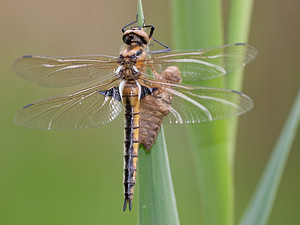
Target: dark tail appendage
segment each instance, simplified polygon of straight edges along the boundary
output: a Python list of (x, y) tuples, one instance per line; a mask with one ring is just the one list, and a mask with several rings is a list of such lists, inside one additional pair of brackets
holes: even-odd
[(131, 211), (132, 205), (132, 201), (129, 197), (128, 199), (125, 198), (124, 200), (123, 211), (125, 211), (127, 206), (127, 201), (129, 205), (129, 211)]

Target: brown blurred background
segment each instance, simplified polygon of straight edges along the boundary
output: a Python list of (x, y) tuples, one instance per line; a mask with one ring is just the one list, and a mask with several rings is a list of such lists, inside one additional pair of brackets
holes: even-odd
[[(13, 118), (16, 111), (28, 103), (76, 89), (52, 89), (39, 86), (22, 79), (13, 73), (10, 67), (16, 58), (26, 54), (55, 55), (67, 56), (71, 55), (102, 54), (117, 56), (122, 45), (121, 38), (121, 27), (136, 18), (136, 0), (121, 1), (61, 0), (46, 1), (42, 0), (16, 0), (8, 1), (0, 0), (0, 91), (1, 95), (0, 120), (0, 225), (93, 224), (137, 224), (138, 189), (135, 194), (133, 212), (129, 213), (122, 213), (122, 167), (123, 117), (118, 118), (108, 125), (92, 129), (61, 132), (52, 132), (32, 130), (19, 127), (13, 124)], [(257, 59), (247, 66), (243, 91), (255, 101), (255, 108), (240, 119), (235, 167), (236, 197), (236, 219), (238, 220), (250, 198), (287, 116), (297, 91), (300, 86), (300, 76), (298, 70), (300, 58), (299, 31), (299, 15), (300, 2), (296, 0), (284, 1), (256, 1), (254, 6), (251, 33), (249, 42), (258, 48), (259, 52)], [(200, 195), (196, 185), (191, 151), (185, 147), (187, 140), (184, 126), (165, 126), (171, 168), (181, 224), (204, 224), (201, 212)], [(299, 224), (300, 218), (300, 152), (300, 131), (298, 131), (269, 222), (270, 225)], [(172, 46), (170, 1), (143, 1), (145, 19), (156, 26), (155, 38)]]

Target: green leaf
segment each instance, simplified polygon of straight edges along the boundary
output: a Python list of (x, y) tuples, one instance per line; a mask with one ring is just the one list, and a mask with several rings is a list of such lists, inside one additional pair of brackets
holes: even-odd
[[(242, 0), (244, 1), (236, 0), (231, 0), (229, 6), (228, 22), (227, 39), (226, 43), (247, 43), (248, 41), (253, 4), (254, 0)], [(228, 142), (230, 151), (228, 153), (230, 154), (229, 158), (233, 160), (234, 158), (234, 151), (236, 142), (238, 118), (232, 118), (228, 120)], [(242, 68), (228, 75), (225, 80), (225, 87), (234, 90), (241, 91), (243, 78), (244, 68)]]
[[(236, 118), (231, 121), (227, 120), (219, 121), (198, 125), (188, 126), (188, 130), (198, 176), (198, 181), (202, 197), (204, 212), (207, 224), (212, 225), (229, 225), (233, 224), (234, 219), (234, 204), (233, 171), (232, 169), (233, 165), (236, 130)], [(216, 46), (223, 44), (222, 11), (222, 1), (209, 1), (201, 0), (197, 1), (187, 0), (173, 0), (173, 30), (175, 47), (181, 49), (192, 49)], [(250, 17), (251, 13), (242, 12), (238, 18), (231, 14), (245, 6), (238, 0), (241, 3), (233, 9), (233, 5), (231, 5), (229, 28), (234, 31), (228, 38), (232, 42), (240, 42), (244, 40), (232, 41), (232, 40), (241, 36), (247, 37), (248, 33)], [(219, 87), (233, 87), (232, 83), (238, 82), (241, 83), (241, 73), (230, 81), (224, 78), (215, 79), (201, 83), (200, 85)], [(247, 26), (232, 24), (232, 19), (237, 20), (237, 23), (245, 24), (247, 22)], [(244, 0), (250, 6), (251, 5), (250, 1)], [(248, 12), (251, 12), (251, 7), (248, 7)], [(233, 25), (236, 29), (232, 29)]]
[[(253, 0), (242, 0), (244, 1), (236, 0), (231, 0), (229, 7), (228, 27), (227, 36), (227, 43), (247, 43), (249, 35), (251, 18), (252, 12)], [(239, 69), (241, 70), (235, 72), (231, 74), (226, 79), (226, 87), (233, 90), (241, 90), (242, 81), (243, 77), (243, 69)]]
[[(138, 220), (140, 225), (167, 225), (165, 224), (180, 225), (179, 220), (176, 202), (170, 169), (163, 128), (162, 126), (155, 143), (152, 147), (150, 152), (146, 152), (144, 147), (140, 145), (139, 154), (139, 171), (138, 169), (139, 177), (139, 218)], [(138, 0), (138, 26), (143, 26), (144, 19), (141, 0)]]
[[(197, 172), (197, 178), (202, 196), (202, 201), (206, 223), (210, 225), (229, 225), (233, 224), (233, 177), (231, 161), (228, 156), (227, 125), (226, 120), (222, 120), (198, 125), (187, 125), (187, 129), (190, 137), (190, 143), (194, 156), (195, 165)], [(203, 1), (181, 0), (173, 0), (173, 19), (174, 41), (176, 49), (196, 49), (221, 45), (223, 44), (222, 11), (222, 6), (221, 1)], [(223, 78), (218, 78), (209, 81), (205, 81), (205, 86), (223, 87)]]
[(276, 144), (272, 154), (263, 174), (250, 203), (247, 208), (239, 224), (240, 225), (262, 225), (266, 224), (270, 214), (275, 198), (289, 154), (296, 132), (300, 122), (300, 88), (298, 94), (295, 101), (287, 120), (283, 128), (279, 138)]
[(167, 225), (165, 224), (180, 225), (177, 210), (176, 202), (169, 164), (167, 150), (163, 130), (161, 127), (161, 131), (158, 136), (156, 142), (153, 146), (150, 152), (147, 153), (143, 147), (140, 148), (139, 177), (140, 186), (139, 219), (139, 224), (142, 225)]

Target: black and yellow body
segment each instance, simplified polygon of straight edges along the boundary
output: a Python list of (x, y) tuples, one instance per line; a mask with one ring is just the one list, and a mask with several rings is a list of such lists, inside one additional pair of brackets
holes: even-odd
[(137, 80), (138, 80), (141, 75), (141, 71), (143, 71), (144, 63), (146, 56), (144, 48), (149, 43), (149, 37), (142, 37), (141, 35), (147, 36), (145, 31), (141, 28), (129, 30), (124, 34), (124, 42), (128, 45), (120, 54), (119, 59), (120, 68), (119, 75), (122, 80), (119, 86), (119, 91), (121, 95), (124, 106), (125, 114), (124, 143), (124, 181), (123, 179), (124, 187), (124, 200), (123, 211), (125, 211), (128, 203), (130, 211), (132, 207), (132, 201), (136, 179), (137, 162), (138, 158), (139, 136), (140, 111), (141, 87)]
[(134, 191), (134, 188), (136, 180), (137, 161), (138, 157), (139, 137), (140, 103), (140, 87), (135, 80), (127, 80), (122, 93), (122, 98), (124, 106), (125, 112), (125, 120), (124, 143), (124, 197), (125, 195), (123, 210), (125, 211), (128, 202), (129, 205), (129, 210), (131, 210), (131, 203)]

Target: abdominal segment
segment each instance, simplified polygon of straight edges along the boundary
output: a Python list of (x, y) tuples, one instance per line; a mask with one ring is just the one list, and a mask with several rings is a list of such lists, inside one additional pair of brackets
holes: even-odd
[(125, 111), (125, 118), (124, 141), (124, 181), (123, 179), (124, 187), (124, 202), (123, 211), (125, 211), (128, 203), (130, 212), (131, 211), (132, 205), (132, 200), (134, 191), (134, 187), (136, 182), (136, 175), (138, 154), (139, 136), (139, 108), (140, 104), (139, 97), (139, 88), (135, 82), (136, 81), (128, 81), (125, 86), (122, 95)]

